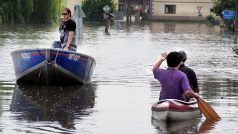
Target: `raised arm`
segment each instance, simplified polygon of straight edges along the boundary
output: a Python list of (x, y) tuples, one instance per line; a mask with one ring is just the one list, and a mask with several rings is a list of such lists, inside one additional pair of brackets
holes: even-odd
[(153, 67), (153, 71), (161, 66), (162, 62), (167, 58), (167, 52), (165, 52), (161, 54), (161, 57), (159, 61), (157, 62), (156, 63)]

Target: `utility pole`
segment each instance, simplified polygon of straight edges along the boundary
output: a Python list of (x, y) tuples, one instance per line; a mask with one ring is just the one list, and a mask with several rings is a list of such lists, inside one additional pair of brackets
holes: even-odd
[(126, 20), (127, 22), (131, 22), (131, 0), (127, 0), (127, 5), (126, 16)]
[(235, 10), (235, 17), (234, 30), (234, 37), (235, 35), (234, 39), (234, 43), (237, 43), (237, 34), (238, 20), (238, 0), (235, 0), (236, 9)]
[(104, 19), (106, 19), (106, 25), (105, 30), (105, 34), (110, 35), (109, 31), (108, 30), (108, 29), (110, 25), (111, 18), (114, 17), (108, 12), (110, 11), (110, 7), (107, 5), (106, 5), (103, 7), (104, 13), (105, 11), (104, 15)]
[(9, 3), (10, 11), (10, 24), (13, 25), (14, 23), (14, 13), (13, 9), (14, 11), (13, 4), (12, 0), (9, 1), (10, 5)]

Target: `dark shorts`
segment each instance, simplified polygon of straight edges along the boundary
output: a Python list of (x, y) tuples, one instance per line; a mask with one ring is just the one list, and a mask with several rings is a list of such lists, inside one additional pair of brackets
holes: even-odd
[[(61, 42), (59, 41), (54, 41), (51, 46), (51, 48), (59, 48), (64, 49), (66, 45), (65, 44), (61, 44)], [(78, 50), (77, 49), (77, 46), (75, 44), (71, 44), (69, 48), (69, 50), (74, 51)]]

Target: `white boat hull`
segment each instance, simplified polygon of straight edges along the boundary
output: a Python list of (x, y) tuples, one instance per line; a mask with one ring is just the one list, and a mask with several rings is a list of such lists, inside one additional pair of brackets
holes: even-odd
[(168, 121), (166, 120), (177, 121), (193, 119), (197, 118), (201, 116), (201, 113), (198, 107), (198, 105), (196, 101), (188, 102), (181, 101), (179, 100), (171, 99), (167, 99), (158, 102), (152, 105), (152, 118), (159, 120)]

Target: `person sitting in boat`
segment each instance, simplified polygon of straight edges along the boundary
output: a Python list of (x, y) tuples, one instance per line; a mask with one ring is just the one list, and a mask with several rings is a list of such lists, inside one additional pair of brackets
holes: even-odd
[[(167, 53), (166, 52), (161, 54), (162, 58), (161, 56), (160, 60), (154, 65), (153, 70), (154, 78), (159, 80), (161, 84), (162, 88), (160, 92), (160, 96), (159, 100), (168, 99), (176, 99), (186, 101), (186, 98), (184, 97), (193, 98), (199, 98), (198, 94), (194, 92), (191, 88), (189, 84), (188, 78), (187, 78), (186, 74), (178, 70), (178, 69), (180, 66), (182, 60), (182, 56), (181, 53), (174, 51), (175, 52), (170, 52), (167, 56)], [(166, 58), (168, 67), (169, 68), (165, 69), (160, 68), (161, 65)]]
[(193, 70), (193, 69), (190, 68), (185, 65), (185, 63), (187, 59), (187, 55), (184, 51), (180, 51), (178, 52), (182, 54), (182, 62), (179, 68), (179, 70), (185, 73), (186, 74), (189, 81), (190, 85), (192, 89), (195, 93), (199, 93), (199, 89), (197, 79), (196, 74)]
[(63, 16), (61, 24), (59, 28), (60, 36), (60, 41), (54, 41), (52, 45), (53, 48), (61, 48), (65, 50), (77, 51), (77, 47), (75, 43), (76, 43), (76, 36), (75, 38), (76, 34), (75, 32), (76, 28), (76, 25), (75, 20), (74, 22), (71, 18), (71, 10), (68, 8), (64, 8), (62, 14)]

